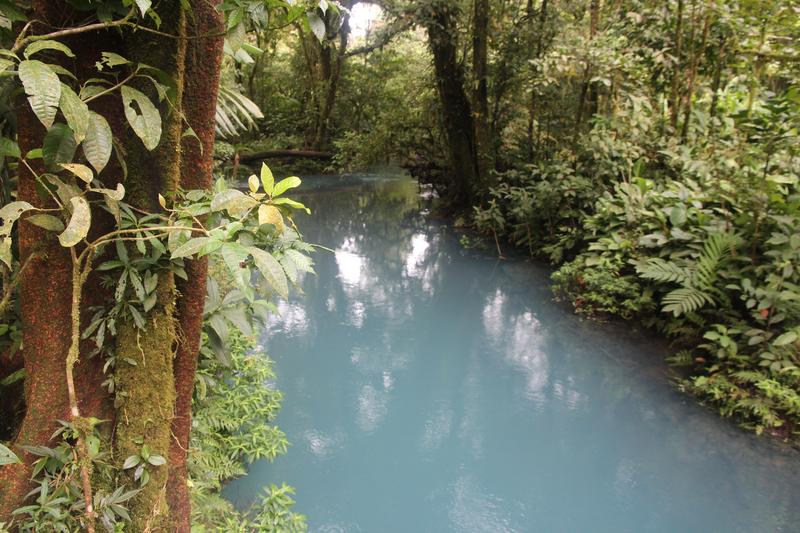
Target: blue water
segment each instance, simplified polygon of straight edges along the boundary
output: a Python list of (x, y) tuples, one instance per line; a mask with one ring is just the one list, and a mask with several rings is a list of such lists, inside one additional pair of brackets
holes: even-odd
[(316, 177), (306, 181), (304, 199), (314, 210), (313, 217), (298, 220), (308, 240), (336, 250), (317, 254), (316, 275), (304, 278), (304, 295), (283, 304), (261, 340), (274, 359), (285, 401), (278, 423), (293, 444), (287, 456), (253, 465), (248, 476), (231, 483), (224, 493), (241, 508), (248, 508), (264, 484), (287, 482), (297, 488), (297, 510), (307, 515), (311, 532), (667, 532), (800, 531), (800, 453), (742, 431), (674, 390), (662, 362), (666, 350), (662, 343), (624, 326), (583, 321), (552, 300), (546, 267), (521, 261), (498, 261), (487, 254), (463, 251), (452, 229), (426, 215), (414, 181), (364, 176), (359, 178)]

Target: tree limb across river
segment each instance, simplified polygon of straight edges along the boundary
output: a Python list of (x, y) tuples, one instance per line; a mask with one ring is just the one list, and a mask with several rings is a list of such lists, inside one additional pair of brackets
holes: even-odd
[(332, 153), (327, 151), (301, 150), (290, 150), (272, 150), (249, 153), (243, 153), (239, 155), (240, 162), (245, 163), (273, 158), (302, 158), (328, 160), (332, 158)]

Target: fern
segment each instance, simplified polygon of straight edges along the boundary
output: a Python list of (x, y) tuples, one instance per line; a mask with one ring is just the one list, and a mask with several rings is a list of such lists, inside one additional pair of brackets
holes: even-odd
[(681, 267), (671, 262), (658, 258), (651, 258), (638, 264), (636, 268), (637, 272), (643, 278), (664, 283), (674, 282), (683, 284), (687, 282), (691, 279), (691, 274)]
[(738, 240), (734, 234), (726, 233), (712, 234), (705, 240), (702, 251), (696, 260), (684, 266), (658, 258), (651, 258), (636, 265), (637, 272), (642, 278), (663, 283), (679, 283), (681, 287), (670, 291), (662, 300), (662, 311), (671, 313), (676, 317), (697, 311), (708, 305), (716, 305), (715, 296), (722, 297), (715, 285), (720, 268), (731, 255), (732, 251)]

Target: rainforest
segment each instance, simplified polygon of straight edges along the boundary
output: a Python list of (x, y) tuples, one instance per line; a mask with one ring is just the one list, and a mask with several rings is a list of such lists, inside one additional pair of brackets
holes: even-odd
[(800, 517), (800, 6), (790, 0), (0, 0), (0, 532), (269, 532), (796, 531)]

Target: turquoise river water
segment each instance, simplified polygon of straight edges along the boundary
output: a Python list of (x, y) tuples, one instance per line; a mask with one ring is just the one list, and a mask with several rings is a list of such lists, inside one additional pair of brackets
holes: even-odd
[(296, 510), (307, 515), (311, 532), (747, 532), (800, 531), (800, 453), (743, 431), (673, 389), (663, 364), (664, 344), (624, 326), (583, 321), (552, 299), (546, 266), (462, 250), (451, 228), (426, 216), (416, 183), (403, 177), (311, 177), (304, 182), (302, 198), (314, 211), (313, 217), (297, 219), (308, 240), (336, 251), (316, 253), (316, 275), (303, 279), (304, 293), (279, 306), (281, 312), (266, 329), (262, 342), (275, 359), (279, 387), (286, 395), (278, 423), (293, 444), (288, 453), (272, 463), (256, 462), (246, 476), (229, 484), (224, 494), (243, 510), (249, 507), (265, 484), (286, 482), (296, 487)]

